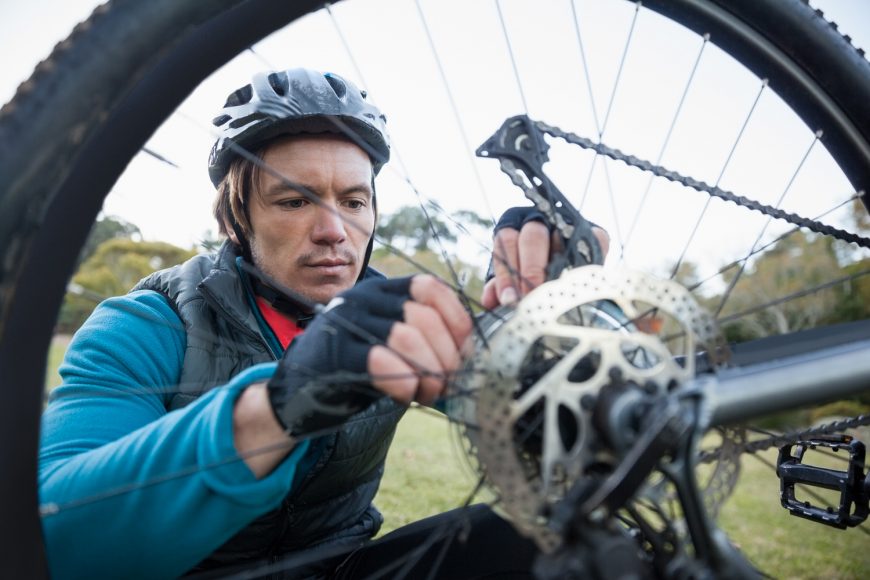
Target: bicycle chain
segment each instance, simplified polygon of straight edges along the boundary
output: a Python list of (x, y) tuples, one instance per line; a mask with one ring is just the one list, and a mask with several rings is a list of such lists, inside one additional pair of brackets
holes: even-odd
[[(745, 197), (681, 174), (637, 157), (577, 135), (540, 121), (533, 121), (534, 126), (544, 133), (618, 161), (709, 195), (793, 224), (821, 234), (829, 236), (870, 249), (870, 239), (766, 204)], [(525, 191), (527, 195), (543, 213), (549, 216), (554, 212), (550, 203), (520, 178), (511, 162), (502, 160), (502, 169), (511, 179), (513, 183)], [(559, 227), (560, 232), (568, 240), (571, 235), (565, 235), (565, 228)]]
[[(807, 440), (820, 435), (828, 435), (863, 426), (870, 426), (870, 414), (859, 415), (859, 416), (836, 421), (799, 431), (795, 431), (771, 436), (767, 438), (744, 443), (738, 447), (739, 454), (754, 453), (766, 450), (775, 446), (779, 447), (784, 445), (793, 444), (803, 440)], [(699, 463), (709, 463), (718, 459), (720, 449), (704, 452), (699, 455)]]
[(549, 220), (551, 225), (557, 229), (562, 237), (567, 240), (573, 236), (574, 226), (565, 219), (554, 207), (552, 203), (539, 192), (536, 188), (531, 186), (527, 181), (523, 179), (520, 172), (512, 161), (505, 158), (500, 158), (501, 169), (509, 178), (514, 185), (522, 190), (528, 199), (534, 203), (537, 209), (543, 213)]

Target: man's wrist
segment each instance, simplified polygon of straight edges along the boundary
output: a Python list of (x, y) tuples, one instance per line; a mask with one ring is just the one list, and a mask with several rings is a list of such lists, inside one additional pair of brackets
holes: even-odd
[(271, 406), (265, 381), (249, 385), (241, 394), (236, 401), (233, 413), (233, 434), (236, 451), (258, 480), (266, 476), (287, 456), (294, 446), (294, 440), (285, 431), (276, 418)]

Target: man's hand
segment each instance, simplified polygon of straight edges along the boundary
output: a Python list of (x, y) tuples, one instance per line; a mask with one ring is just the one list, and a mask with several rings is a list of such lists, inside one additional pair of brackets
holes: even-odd
[[(551, 257), (551, 251), (561, 246), (561, 240), (557, 233), (550, 233), (550, 228), (545, 224), (543, 214), (532, 208), (523, 207), (509, 209), (498, 222), (494, 236), (492, 264), (494, 275), (484, 286), (481, 302), (484, 308), (492, 309), (500, 305), (508, 305), (516, 302), (546, 280), (546, 269)], [(602, 255), (606, 256), (609, 246), (609, 236), (601, 227), (593, 226), (592, 231), (602, 248)]]
[(411, 278), (410, 299), (403, 304), (403, 321), (394, 324), (387, 338), (386, 345), (373, 347), (368, 355), (368, 368), (374, 379), (372, 384), (380, 391), (403, 403), (414, 401), (424, 404), (431, 404), (443, 393), (450, 375), (456, 371), (461, 363), (461, 350), (472, 329), (471, 319), (454, 292), (441, 281), (431, 275), (419, 275)]
[(452, 291), (434, 277), (422, 275), (411, 278), (363, 281), (334, 299), (289, 348), (268, 385), (270, 401), (277, 419), (291, 436), (300, 436), (337, 426), (385, 394), (403, 403), (414, 401), (429, 404), (442, 394), (449, 376), (460, 365), (460, 349), (471, 332), (471, 320)]

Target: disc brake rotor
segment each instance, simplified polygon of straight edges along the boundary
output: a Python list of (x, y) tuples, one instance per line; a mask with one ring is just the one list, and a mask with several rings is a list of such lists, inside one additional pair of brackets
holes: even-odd
[[(694, 376), (699, 365), (718, 366), (727, 352), (713, 320), (682, 285), (636, 272), (606, 270), (597, 265), (567, 270), (557, 279), (544, 284), (525, 297), (516, 308), (504, 308), (483, 316), (475, 355), (468, 360), (447, 410), (461, 430), (483, 476), (499, 499), (499, 505), (519, 530), (550, 552), (560, 541), (546, 526), (551, 508), (581, 476), (603, 472), (615, 461), (608, 447), (602, 444), (593, 423), (592, 409), (600, 389), (616, 382), (649, 394), (663, 393), (678, 387)], [(715, 487), (720, 496), (723, 483), (717, 480)]]

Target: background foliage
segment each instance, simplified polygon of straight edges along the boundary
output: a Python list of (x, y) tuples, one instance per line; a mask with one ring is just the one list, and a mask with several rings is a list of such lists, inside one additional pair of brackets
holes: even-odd
[(186, 250), (164, 242), (148, 242), (135, 239), (139, 231), (136, 226), (113, 218), (104, 218), (96, 223), (81, 254), (79, 269), (70, 282), (57, 322), (56, 331), (60, 333), (72, 333), (79, 328), (101, 300), (126, 293), (141, 279), (154, 271), (180, 263), (196, 254), (195, 250)]

